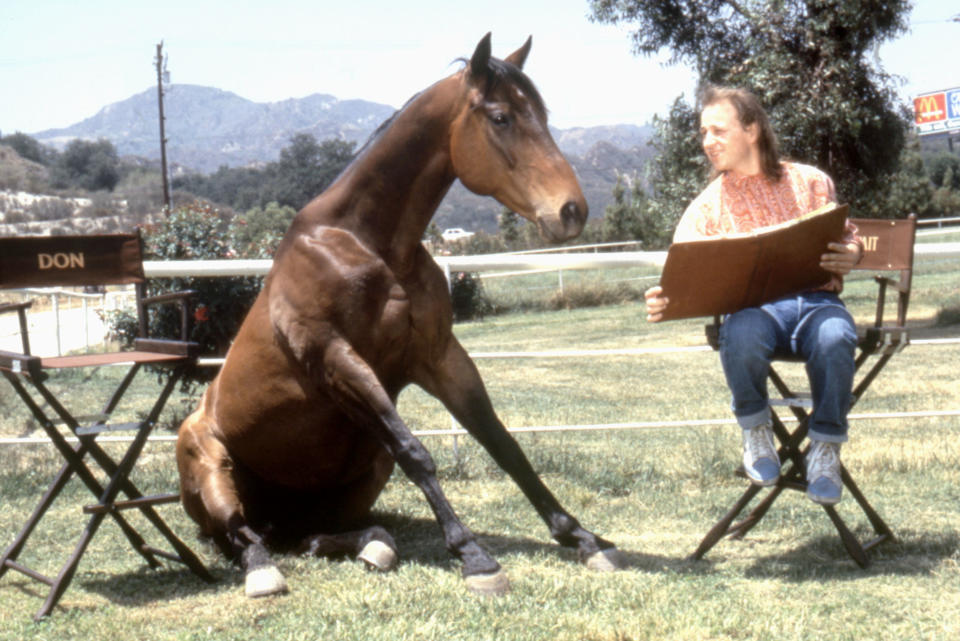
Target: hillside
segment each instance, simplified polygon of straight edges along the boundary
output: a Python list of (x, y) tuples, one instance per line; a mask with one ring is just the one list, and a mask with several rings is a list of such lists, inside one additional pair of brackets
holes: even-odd
[[(232, 167), (257, 165), (276, 160), (295, 133), (310, 133), (318, 140), (333, 138), (356, 142), (359, 148), (380, 123), (395, 113), (392, 106), (360, 100), (341, 100), (325, 93), (271, 103), (257, 103), (220, 89), (191, 85), (171, 85), (166, 91), (164, 104), (166, 120), (167, 154), (172, 171), (212, 172), (222, 166)], [(593, 217), (601, 217), (612, 196), (612, 190), (618, 175), (640, 177), (651, 151), (647, 143), (652, 129), (633, 125), (552, 129), (554, 138), (577, 172)], [(123, 157), (135, 156), (149, 161), (159, 159), (157, 94), (154, 87), (105, 107), (93, 116), (71, 126), (30, 134), (40, 142), (62, 150), (72, 139), (108, 139)], [(439, 208), (435, 221), (441, 227), (462, 227), (472, 230), (495, 231), (501, 206), (492, 199), (471, 194), (457, 182)]]
[[(310, 133), (320, 140), (332, 138), (361, 142), (384, 120), (394, 113), (393, 107), (360, 100), (341, 101), (332, 96), (319, 94), (272, 103), (256, 103), (226, 91), (194, 85), (172, 85), (166, 89), (164, 101), (168, 158), (177, 165), (204, 172), (214, 171), (221, 166), (242, 166), (275, 160), (295, 133)], [(159, 127), (156, 88), (146, 90), (123, 101), (108, 105), (92, 117), (66, 128), (42, 131), (32, 135), (41, 142), (61, 149), (72, 139), (108, 139), (115, 145), (119, 154), (159, 159)]]

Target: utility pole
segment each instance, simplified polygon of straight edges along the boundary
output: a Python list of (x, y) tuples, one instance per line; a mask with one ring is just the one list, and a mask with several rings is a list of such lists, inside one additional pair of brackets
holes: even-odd
[(166, 153), (165, 122), (163, 97), (164, 93), (163, 89), (164, 75), (169, 74), (166, 70), (166, 61), (163, 56), (162, 51), (163, 42), (156, 45), (156, 59), (157, 83), (159, 118), (159, 125), (162, 179), (164, 203), (167, 213), (171, 212), (171, 202), (169, 185)]

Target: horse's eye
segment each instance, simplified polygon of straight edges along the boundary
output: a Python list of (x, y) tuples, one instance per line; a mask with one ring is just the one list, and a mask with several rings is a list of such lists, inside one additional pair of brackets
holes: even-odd
[(509, 124), (509, 119), (508, 115), (502, 112), (498, 112), (491, 115), (490, 118), (493, 124), (501, 127), (505, 126)]

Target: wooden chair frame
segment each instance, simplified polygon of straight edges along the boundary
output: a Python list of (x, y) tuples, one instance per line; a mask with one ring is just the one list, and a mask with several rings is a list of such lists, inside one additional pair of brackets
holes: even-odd
[[(860, 376), (853, 389), (851, 407), (856, 404), (890, 359), (909, 344), (909, 334), (906, 324), (912, 277), (916, 216), (911, 214), (906, 220), (851, 219), (864, 242), (864, 256), (855, 269), (889, 273), (898, 272), (897, 277), (881, 274), (874, 276), (878, 286), (876, 313), (872, 324), (858, 331), (858, 343), (855, 358), (855, 374)], [(782, 396), (782, 400), (771, 400), (771, 405), (786, 406), (799, 423), (791, 433), (775, 410), (771, 411), (772, 427), (779, 444), (778, 452), (782, 466), (780, 479), (746, 517), (734, 523), (739, 515), (764, 488), (751, 484), (723, 517), (710, 529), (692, 555), (693, 559), (701, 559), (723, 536), (740, 539), (759, 522), (784, 489), (806, 491), (804, 456), (808, 449), (800, 447), (807, 435), (812, 404), (809, 395), (792, 390), (772, 367), (768, 378)], [(893, 532), (867, 500), (845, 467), (841, 463), (841, 477), (844, 486), (865, 514), (876, 536), (862, 543), (844, 522), (833, 505), (822, 506), (834, 525), (847, 552), (861, 568), (869, 564), (867, 552), (878, 544), (895, 539)], [(720, 318), (716, 316), (713, 324), (706, 326), (707, 339), (714, 349), (718, 349)], [(896, 318), (892, 323), (885, 320), (888, 290), (896, 294)], [(789, 358), (776, 358), (783, 361), (797, 360)], [(744, 477), (742, 468), (737, 472)]]
[[(34, 617), (38, 620), (48, 615), (68, 587), (87, 548), (106, 516), (113, 518), (135, 551), (154, 569), (161, 565), (157, 557), (180, 562), (205, 581), (214, 580), (200, 560), (174, 533), (152, 506), (179, 501), (179, 494), (144, 496), (128, 478), (171, 392), (190, 366), (195, 365), (199, 345), (189, 341), (190, 291), (147, 297), (142, 267), (142, 242), (138, 233), (99, 236), (0, 238), (0, 288), (48, 285), (95, 285), (132, 283), (136, 286), (139, 335), (134, 351), (72, 356), (44, 357), (31, 355), (26, 312), (33, 302), (0, 304), (0, 313), (15, 312), (19, 315), (22, 352), (0, 351), (0, 373), (9, 382), (65, 461), (14, 541), (0, 557), (0, 578), (11, 568), (50, 587), (46, 599)], [(76, 546), (55, 577), (48, 577), (16, 561), (37, 525), (68, 482), (75, 474), (96, 498), (96, 503), (83, 507), (82, 512), (89, 516)], [(130, 367), (99, 413), (89, 418), (71, 413), (45, 383), (52, 370), (122, 364)], [(143, 365), (159, 366), (170, 370), (146, 419), (132, 423), (106, 424)], [(177, 304), (180, 308), (180, 336), (175, 340), (148, 338), (148, 308), (162, 304)], [(136, 508), (173, 547), (174, 553), (151, 547), (121, 512)], [(130, 429), (136, 434), (118, 462), (95, 441), (101, 433)], [(36, 269), (37, 263), (51, 262), (50, 256), (76, 256), (76, 268), (64, 257), (62, 270)], [(106, 475), (107, 483), (102, 484), (87, 463), (88, 458)], [(59, 424), (65, 424), (70, 433), (62, 434)], [(76, 445), (68, 441), (69, 434), (77, 438)]]

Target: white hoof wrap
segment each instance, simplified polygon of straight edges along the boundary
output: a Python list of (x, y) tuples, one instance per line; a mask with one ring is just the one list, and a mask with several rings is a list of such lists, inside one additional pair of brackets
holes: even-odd
[(368, 568), (383, 572), (389, 571), (395, 568), (397, 563), (397, 554), (391, 547), (380, 541), (376, 540), (372, 540), (366, 544), (359, 554), (357, 558), (365, 563)]
[(465, 577), (467, 587), (473, 592), (484, 595), (497, 596), (504, 594), (509, 591), (510, 587), (508, 578), (502, 569), (494, 573), (473, 575)]
[(591, 570), (601, 572), (611, 572), (623, 568), (625, 564), (619, 552), (616, 548), (609, 548), (595, 553), (588, 558), (585, 563), (586, 567)]
[(288, 592), (288, 587), (284, 577), (280, 571), (273, 565), (259, 567), (246, 573), (245, 582), (245, 595), (250, 598), (256, 598), (278, 594), (283, 594)]

